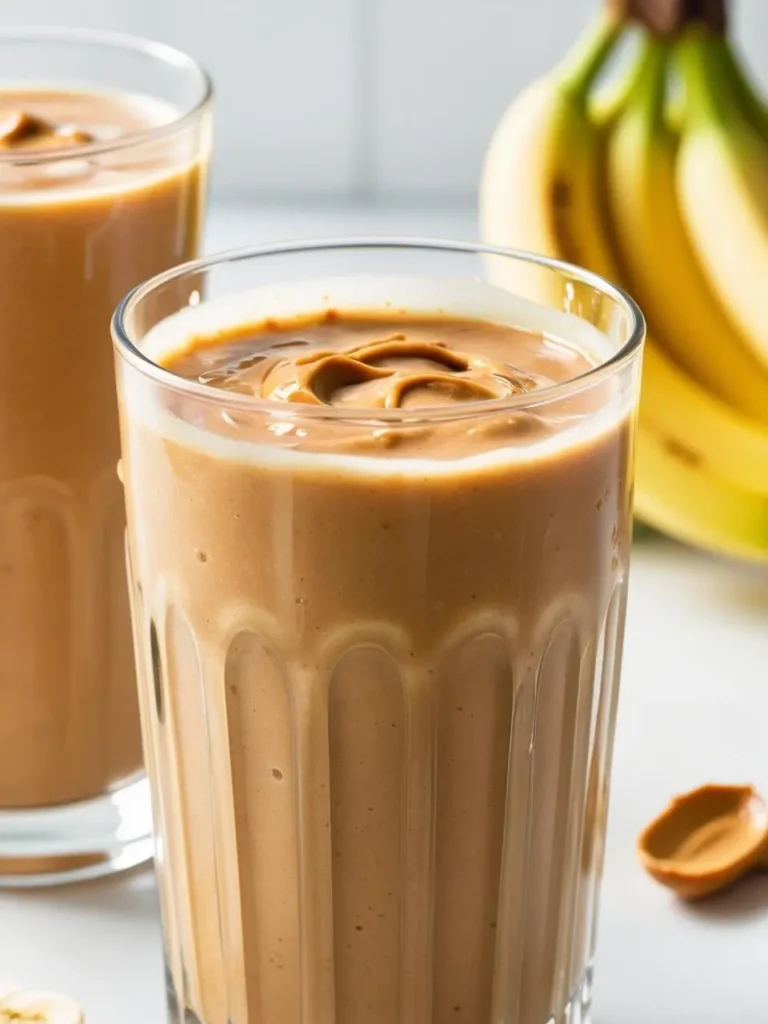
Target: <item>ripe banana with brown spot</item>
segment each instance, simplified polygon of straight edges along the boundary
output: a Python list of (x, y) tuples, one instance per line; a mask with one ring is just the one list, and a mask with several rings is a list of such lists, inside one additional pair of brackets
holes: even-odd
[[(497, 128), (486, 157), (480, 187), (481, 234), (488, 243), (539, 252), (584, 266), (621, 285), (626, 285), (606, 204), (606, 146), (623, 107), (598, 123), (590, 116), (589, 91), (611, 52), (620, 30), (615, 21), (602, 21), (563, 65), (528, 88), (510, 107)], [(684, 540), (750, 558), (768, 560), (768, 430), (733, 409), (674, 364), (649, 331), (645, 353), (636, 470), (635, 505), (640, 517), (648, 524)], [(719, 515), (709, 522), (700, 501), (690, 501), (692, 478), (700, 482), (699, 495), (723, 493)], [(530, 294), (532, 270), (510, 265), (498, 283)]]

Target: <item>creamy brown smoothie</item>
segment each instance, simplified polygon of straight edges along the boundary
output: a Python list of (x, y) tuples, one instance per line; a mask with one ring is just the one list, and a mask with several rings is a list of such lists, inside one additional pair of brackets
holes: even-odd
[[(208, 385), (210, 400), (178, 391), (160, 399), (139, 375), (122, 378), (123, 462), (133, 563), (135, 613), (146, 740), (164, 856), (159, 862), (169, 973), (181, 1021), (186, 1007), (201, 1024), (561, 1024), (582, 1019), (567, 1003), (588, 998), (629, 543), (631, 412), (592, 391), (547, 404), (548, 385), (577, 377), (594, 367), (594, 355), (556, 338), (488, 321), (383, 308), (256, 323), (147, 344), (143, 350), (182, 378)], [(540, 396), (542, 405), (517, 412), (506, 405), (515, 395)]]
[[(178, 112), (149, 97), (34, 89), (0, 92), (0, 430), (0, 809), (43, 807), (93, 798), (140, 770), (142, 761), (124, 561), (124, 515), (121, 489), (115, 471), (119, 445), (109, 328), (110, 315), (124, 292), (144, 278), (195, 254), (200, 237), (206, 159), (193, 150), (188, 135), (142, 140), (142, 134), (174, 121)], [(0, 872), (12, 870), (10, 862), (0, 861)], [(130, 136), (137, 144), (120, 147)]]

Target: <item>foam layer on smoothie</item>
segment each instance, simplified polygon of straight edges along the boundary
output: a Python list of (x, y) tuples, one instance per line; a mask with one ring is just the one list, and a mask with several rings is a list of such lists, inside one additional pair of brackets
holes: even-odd
[(470, 318), (476, 318), (549, 336), (577, 348), (596, 366), (614, 355), (615, 348), (602, 332), (580, 317), (554, 309), (478, 280), (420, 275), (402, 276), (362, 274), (350, 276), (279, 283), (205, 300), (196, 292), (191, 296), (190, 305), (158, 323), (144, 336), (140, 347), (147, 359), (168, 366), (198, 344), (201, 338), (211, 338), (242, 326), (270, 320), (289, 320), (315, 313), (320, 315), (329, 310), (343, 310), (345, 314), (371, 315), (371, 310), (380, 310), (384, 315), (395, 313)]
[[(230, 459), (274, 465), (303, 461), (306, 452), (314, 469), (328, 468), (393, 473), (454, 472), (458, 466), (479, 466), (546, 457), (602, 434), (628, 414), (628, 403), (616, 381), (601, 381), (597, 400), (587, 378), (565, 404), (548, 384), (570, 380), (561, 376), (491, 402), (480, 399), (419, 408), (333, 408), (273, 400), (209, 388), (194, 398), (180, 394), (170, 397), (144, 387), (131, 402), (153, 429), (180, 443)], [(438, 320), (465, 318), (532, 333), (539, 347), (550, 343), (574, 354), (573, 375), (577, 379), (612, 356), (616, 346), (592, 325), (574, 315), (553, 310), (480, 281), (422, 276), (402, 277), (359, 275), (277, 284), (201, 302), (198, 292), (191, 295), (191, 305), (152, 327), (141, 343), (142, 352), (157, 365), (174, 370), (201, 349), (212, 351), (234, 331), (250, 324), (255, 335), (265, 323), (279, 331), (283, 324), (310, 310), (319, 319), (338, 310), (340, 319), (358, 317), (373, 322), (378, 312), (385, 332), (400, 320), (407, 330), (408, 318)], [(466, 444), (447, 443), (451, 434), (467, 434)], [(134, 334), (129, 314), (127, 328)]]
[[(169, 102), (138, 93), (89, 92), (51, 87), (15, 88), (5, 83), (0, 86), (0, 205), (24, 205), (46, 203), (78, 202), (97, 193), (116, 194), (137, 187), (137, 178), (151, 184), (200, 159), (185, 133), (144, 140), (141, 136), (177, 122), (182, 112)], [(93, 146), (117, 147), (95, 152)], [(189, 148), (189, 158), (185, 160), (184, 147)]]

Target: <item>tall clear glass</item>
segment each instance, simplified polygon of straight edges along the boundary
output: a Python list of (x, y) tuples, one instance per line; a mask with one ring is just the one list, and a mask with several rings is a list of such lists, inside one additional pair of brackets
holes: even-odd
[(211, 86), (206, 74), (187, 56), (163, 45), (110, 34), (62, 30), (0, 30), (0, 473), (0, 885), (47, 884), (126, 868), (152, 855), (149, 789), (144, 776), (124, 556), (124, 505), (116, 470), (119, 436), (109, 326), (119, 298), (145, 278), (198, 255), (204, 212), (210, 137)]
[[(590, 1019), (591, 976), (631, 541), (632, 449), (643, 327), (638, 309), (621, 291), (587, 272), (532, 256), (461, 243), (397, 240), (347, 240), (289, 244), (220, 256), (176, 269), (140, 287), (123, 302), (113, 318), (141, 711), (154, 808), (171, 1020), (207, 1024), (446, 1024), (572, 1024)], [(591, 351), (600, 365), (571, 381), (495, 402), (373, 411), (266, 401), (182, 379), (163, 368), (161, 353), (191, 337), (302, 313), (388, 310), (480, 317), (536, 330)], [(425, 455), (419, 438), (459, 426), (471, 440), (462, 457)]]

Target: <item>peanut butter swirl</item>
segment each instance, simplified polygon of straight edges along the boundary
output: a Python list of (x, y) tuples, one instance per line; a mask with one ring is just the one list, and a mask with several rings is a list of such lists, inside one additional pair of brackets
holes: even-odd
[(27, 149), (42, 149), (85, 145), (96, 141), (94, 136), (72, 124), (57, 124), (35, 115), (23, 109), (19, 109), (8, 115), (0, 124), (0, 149), (8, 150)]
[(533, 377), (506, 364), (479, 354), (465, 354), (440, 343), (406, 339), (401, 333), (384, 339), (342, 351), (325, 349), (279, 359), (261, 380), (260, 396), (275, 400), (336, 407), (342, 406), (375, 409), (419, 408), (465, 401), (482, 401), (499, 399), (535, 389), (541, 384)]
[[(215, 431), (237, 438), (280, 440), (283, 445), (314, 451), (376, 454), (393, 449), (443, 458), (455, 458), (485, 448), (529, 445), (558, 429), (543, 409), (508, 409), (505, 399), (527, 393), (539, 393), (557, 382), (578, 376), (591, 366), (584, 354), (554, 339), (506, 325), (438, 314), (428, 315), (376, 310), (362, 314), (331, 311), (290, 320), (266, 320), (207, 335), (193, 336), (164, 363), (178, 375), (226, 393), (250, 396), (296, 411), (277, 422), (211, 403), (205, 411)], [(301, 409), (348, 411), (349, 418), (300, 417)], [(568, 415), (575, 416), (590, 407), (571, 402)], [(427, 423), (427, 413), (443, 409), (448, 412)], [(478, 416), (477, 403), (488, 407)]]

